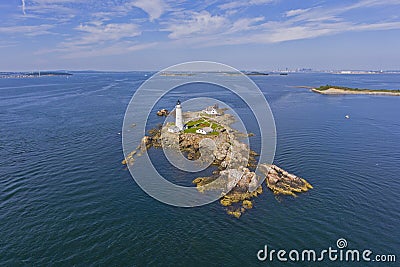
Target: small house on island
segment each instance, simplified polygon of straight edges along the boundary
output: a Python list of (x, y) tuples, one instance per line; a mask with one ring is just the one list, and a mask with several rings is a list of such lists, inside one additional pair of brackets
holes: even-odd
[(201, 112), (208, 114), (209, 115), (218, 115), (218, 113), (217, 109), (213, 106), (210, 106), (208, 107)]
[(168, 132), (173, 133), (179, 133), (180, 131), (180, 129), (176, 126), (172, 126), (168, 128)]
[(213, 129), (210, 127), (204, 127), (199, 129), (198, 130), (197, 128), (196, 133), (205, 135), (213, 132)]

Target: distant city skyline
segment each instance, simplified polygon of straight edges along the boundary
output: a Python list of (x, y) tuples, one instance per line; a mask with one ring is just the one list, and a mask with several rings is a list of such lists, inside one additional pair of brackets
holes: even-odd
[(230, 65), (241, 70), (276, 70), (308, 68), (316, 70), (400, 70), (400, 64), (400, 0), (305, 1), (265, 0), (234, 1), (132, 0), (107, 0), (103, 1), (85, 0), (15, 0), (0, 4), (0, 17), (0, 71), (75, 70), (102, 70), (119, 71), (142, 70), (159, 70), (181, 62), (201, 60), (215, 61)]

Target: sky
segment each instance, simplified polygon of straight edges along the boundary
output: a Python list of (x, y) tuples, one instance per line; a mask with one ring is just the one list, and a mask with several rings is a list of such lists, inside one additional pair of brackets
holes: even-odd
[(67, 70), (111, 70), (118, 71), (141, 70), (159, 70), (178, 63), (199, 60), (220, 62), (242, 70), (269, 70), (307, 68), (318, 70), (400, 70), (400, 0), (394, 0), (309, 0), (305, 1), (279, 0), (216, 1), (212, 0), (199, 1), (169, 0), (0, 0), (0, 71)]

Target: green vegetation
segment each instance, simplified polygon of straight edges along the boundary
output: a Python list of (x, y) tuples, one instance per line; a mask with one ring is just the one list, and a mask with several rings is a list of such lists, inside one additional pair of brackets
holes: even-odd
[(315, 88), (315, 90), (322, 91), (328, 90), (328, 89), (332, 88), (341, 90), (345, 91), (368, 92), (385, 92), (396, 93), (400, 93), (400, 90), (391, 90), (387, 89), (377, 90), (366, 89), (354, 88), (340, 86), (336, 86), (330, 85), (326, 84), (328, 85), (317, 87), (319, 88)]
[(191, 128), (186, 129), (185, 128), (184, 133), (196, 133), (196, 130), (200, 128), (193, 127)]
[(224, 128), (216, 123), (214, 123), (212, 122), (210, 127), (215, 131), (223, 129)]
[(210, 127), (215, 131), (209, 134), (211, 135), (219, 135), (219, 131), (217, 130), (223, 129), (223, 127), (215, 122), (211, 122), (206, 119), (208, 118), (202, 117), (200, 119), (192, 121), (190, 121), (186, 123), (187, 129), (184, 130), (184, 133), (196, 133), (196, 130), (206, 127)]
[(196, 127), (201, 124), (208, 123), (204, 118), (201, 118), (195, 121), (190, 121), (186, 124), (188, 128), (195, 127)]

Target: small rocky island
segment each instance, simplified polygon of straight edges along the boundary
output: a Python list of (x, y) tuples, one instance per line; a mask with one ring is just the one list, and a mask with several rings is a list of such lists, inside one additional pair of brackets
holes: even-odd
[[(175, 111), (175, 123), (170, 122), (148, 131), (148, 135), (144, 136), (140, 145), (123, 160), (122, 164), (133, 165), (136, 157), (152, 147), (179, 150), (190, 160), (200, 160), (209, 162), (217, 167), (210, 177), (199, 177), (193, 180), (199, 192), (204, 192), (208, 190), (218, 190), (222, 192), (220, 202), (226, 209), (227, 213), (238, 218), (245, 212), (253, 207), (254, 198), (263, 193), (263, 184), (259, 184), (262, 178), (254, 172), (257, 165), (257, 153), (250, 149), (248, 145), (240, 141), (245, 135), (229, 126), (236, 121), (234, 116), (226, 113), (224, 109), (219, 109), (217, 105), (208, 107), (201, 111), (193, 112), (182, 112), (181, 105), (178, 100)], [(277, 166), (263, 163), (257, 166), (265, 179), (265, 185), (276, 195), (284, 195), (295, 196), (299, 193), (307, 191), (313, 187), (304, 179), (291, 174)], [(214, 142), (205, 142), (210, 139)]]
[(157, 116), (165, 116), (165, 117), (169, 115), (169, 111), (166, 109), (162, 109), (156, 112)]
[(314, 88), (310, 87), (311, 91), (321, 94), (328, 95), (352, 94), (383, 95), (400, 96), (400, 90), (393, 90), (383, 89), (379, 90), (365, 89), (353, 88), (340, 86), (326, 85), (325, 86), (321, 86), (317, 88)]

